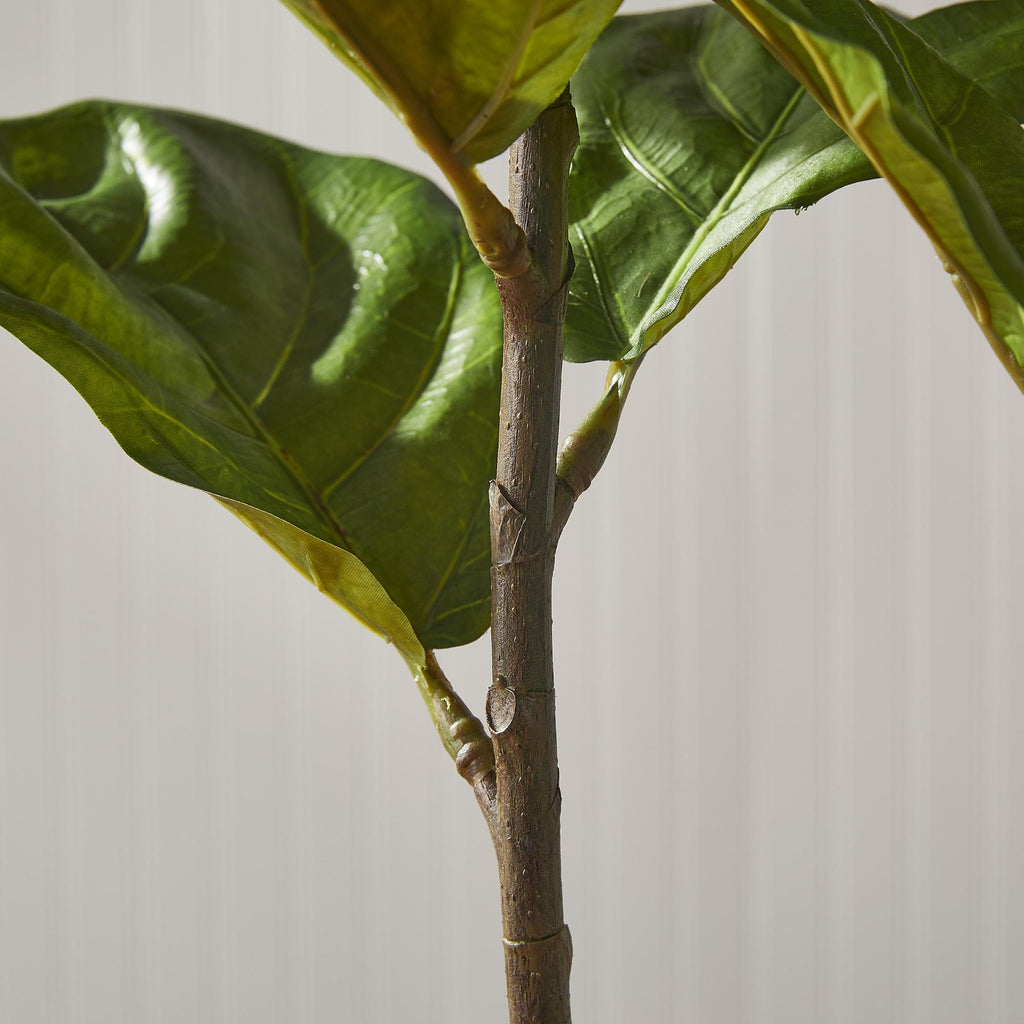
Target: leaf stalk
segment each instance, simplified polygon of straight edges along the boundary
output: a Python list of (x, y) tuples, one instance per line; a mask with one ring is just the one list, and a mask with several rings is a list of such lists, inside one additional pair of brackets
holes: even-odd
[(632, 359), (614, 361), (609, 367), (603, 396), (578, 425), (564, 440), (559, 451), (556, 470), (558, 488), (555, 499), (555, 535), (559, 535), (567, 520), (577, 499), (588, 488), (603, 465), (616, 435), (623, 407), (634, 377), (646, 354), (642, 353)]
[(419, 690), (444, 748), (455, 763), (457, 771), (473, 788), (485, 817), (489, 818), (493, 811), (495, 796), (495, 770), (493, 745), (482, 724), (472, 713), (455, 690), (439, 666), (433, 651), (427, 651), (422, 663), (409, 662)]

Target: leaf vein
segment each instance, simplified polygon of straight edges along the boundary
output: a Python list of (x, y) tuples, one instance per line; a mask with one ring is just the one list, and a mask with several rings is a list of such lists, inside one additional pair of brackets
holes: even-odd
[(462, 283), (462, 261), (456, 261), (451, 285), (444, 310), (437, 331), (433, 336), (434, 350), (431, 358), (426, 362), (420, 375), (403, 404), (375, 441), (356, 459), (323, 489), (323, 496), (325, 500), (346, 480), (377, 451), (394, 432), (398, 425), (424, 391), (436, 368), (444, 347), (443, 340), (449, 335), (457, 303), (458, 294)]
[(650, 305), (641, 329), (644, 333), (654, 324), (654, 319), (685, 274), (691, 260), (700, 247), (728, 211), (735, 197), (757, 167), (763, 155), (782, 130), (802, 96), (803, 90), (797, 87), (792, 96), (766, 134), (761, 143), (738, 171), (727, 189), (695, 233), (672, 269)]
[(699, 226), (704, 216), (673, 184), (662, 176), (660, 170), (648, 163), (633, 140), (629, 138), (625, 131), (617, 127), (603, 102), (599, 98), (598, 105), (602, 120), (626, 161), (678, 206), (692, 222), (695, 227)]

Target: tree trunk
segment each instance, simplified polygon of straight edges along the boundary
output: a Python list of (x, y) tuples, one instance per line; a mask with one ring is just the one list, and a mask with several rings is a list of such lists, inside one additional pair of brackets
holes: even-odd
[(515, 278), (497, 279), (504, 312), (504, 352), (497, 474), (491, 488), (493, 683), (487, 697), (487, 721), (493, 735), (497, 799), (489, 820), (499, 867), (510, 1024), (568, 1024), (571, 939), (563, 919), (559, 830), (560, 800), (557, 770), (551, 624), (551, 584), (556, 537), (553, 522), (563, 326), (571, 255), (567, 240), (567, 180), (569, 163), (578, 141), (576, 119), (567, 90), (514, 145), (510, 154), (510, 208), (525, 234), (531, 256), (531, 268)]

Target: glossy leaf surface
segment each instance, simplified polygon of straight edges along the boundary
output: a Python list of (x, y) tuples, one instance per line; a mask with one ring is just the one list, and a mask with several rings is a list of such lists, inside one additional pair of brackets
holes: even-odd
[[(659, 340), (723, 277), (776, 210), (805, 208), (841, 186), (878, 175), (867, 157), (740, 23), (714, 5), (615, 19), (599, 39), (572, 82), (582, 142), (573, 165), (570, 200), (577, 270), (572, 285), (566, 333), (567, 357), (579, 360), (636, 356)], [(933, 12), (912, 22), (914, 29), (971, 77), (977, 77), (1020, 117), (1024, 117), (1024, 4), (967, 3)]]
[(407, 124), (430, 152), (440, 143), (478, 163), (504, 151), (562, 91), (592, 42), (611, 18), (621, 0), (433, 0), (429, 4), (395, 0), (284, 0)]
[[(770, 3), (745, 0), (727, 5), (772, 49), (868, 156), (928, 234), (966, 304), (1017, 383), (1024, 389), (1024, 203), (1020, 202), (1024, 174), (1024, 135), (1018, 118), (936, 52), (920, 36), (876, 6), (859, 0), (831, 0), (811, 6), (788, 0)], [(988, 5), (1006, 15), (1021, 12), (1019, 0)]]
[[(66, 376), (133, 459), (165, 476), (267, 514), (242, 516), (312, 578), (410, 654), (410, 644), (394, 614), (399, 609), (426, 648), (465, 643), (488, 625), (489, 584), (486, 501), (495, 453), (501, 319), (493, 278), (478, 260), (452, 204), (427, 181), (378, 161), (327, 156), (198, 117), (95, 102), (0, 126), (0, 322)], [(360, 565), (396, 608), (383, 606)]]

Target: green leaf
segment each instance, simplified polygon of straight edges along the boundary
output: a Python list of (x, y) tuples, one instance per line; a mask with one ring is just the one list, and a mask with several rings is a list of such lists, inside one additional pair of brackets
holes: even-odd
[(268, 513), (229, 499), (219, 498), (220, 502), (290, 562), (323, 593), (341, 603), (367, 626), (393, 644), (412, 667), (426, 668), (426, 652), (408, 619), (362, 562), (347, 550), (321, 540)]
[(131, 456), (154, 472), (218, 495), (317, 583), (414, 658), (419, 648), (468, 643), (488, 627), (487, 490), (496, 450), (501, 318), (494, 280), (477, 258), (452, 203), (422, 178), (376, 161), (324, 155), (199, 117), (114, 104), (91, 103), (0, 125), (0, 322), (67, 377)]
[[(572, 82), (582, 138), (571, 175), (570, 211), (577, 268), (572, 284), (566, 330), (566, 357), (577, 360), (635, 357), (655, 344), (722, 278), (777, 210), (803, 208), (845, 185), (877, 175), (861, 151), (743, 26), (715, 6), (616, 18), (598, 40)], [(929, 13), (910, 24), (968, 75), (979, 77), (1017, 116), (1024, 117), (1024, 4), (967, 3)]]
[(940, 53), (963, 74), (980, 84), (1020, 121), (1024, 121), (1024, 4), (1019, 0), (976, 0), (934, 10), (908, 22), (913, 31)]
[[(1008, 112), (993, 95), (956, 69), (910, 28), (864, 0), (831, 0), (808, 7), (797, 0), (745, 0), (728, 5), (775, 53), (856, 142), (891, 185), (931, 239), (960, 294), (1014, 379), (1024, 389), (1024, 186), (1024, 136), (1018, 117)], [(1019, 18), (1021, 4), (1017, 1), (991, 5)]]
[(445, 147), (478, 163), (504, 151), (562, 91), (590, 45), (610, 19), (622, 0), (432, 0), (429, 4), (384, 0), (283, 0), (402, 118), (435, 160)]

